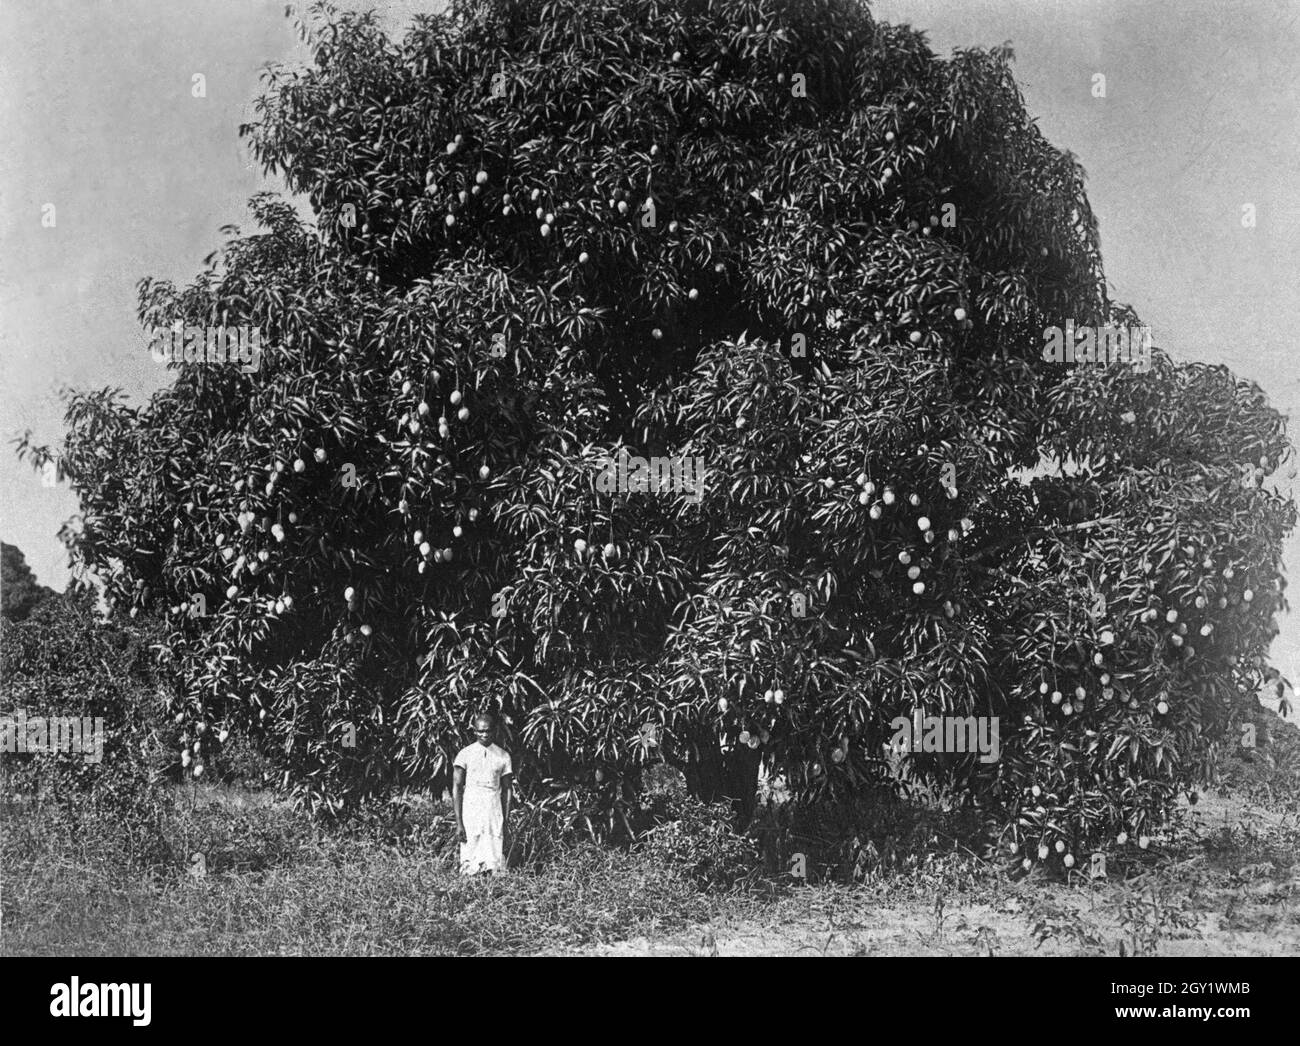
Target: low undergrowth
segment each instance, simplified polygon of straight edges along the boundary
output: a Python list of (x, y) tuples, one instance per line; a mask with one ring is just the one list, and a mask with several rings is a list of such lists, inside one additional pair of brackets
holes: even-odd
[[(676, 793), (646, 797), (631, 814), (633, 835), (597, 843), (582, 816), (560, 801), (521, 805), (512, 817), (511, 874), (468, 880), (457, 873), (454, 823), (447, 802), (407, 796), (328, 829), (270, 793), (219, 783), (156, 786), (126, 811), (120, 796), (49, 802), (7, 794), (1, 843), (3, 953), (30, 955), (163, 954), (511, 954), (569, 950), (638, 938), (661, 940), (722, 923), (826, 925), (825, 939), (900, 918), (915, 948), (993, 955), (1003, 948), (1101, 954), (1152, 954), (1210, 934), (1250, 932), (1288, 939), (1300, 932), (1294, 902), (1300, 891), (1300, 825), (1292, 810), (1295, 782), (1287, 727), (1273, 730), (1286, 749), (1224, 773), (1225, 785), (1212, 801), (1185, 807), (1176, 827), (1143, 850), (1130, 846), (1108, 854), (1101, 877), (1085, 862), (1062, 880), (1037, 871), (1025, 877), (982, 836), (978, 811), (866, 794), (856, 802), (810, 807), (775, 802), (760, 808), (748, 834), (733, 832), (727, 807), (708, 807)], [(1006, 923), (968, 921), (972, 911), (999, 912), (1019, 926), (1014, 944)]]

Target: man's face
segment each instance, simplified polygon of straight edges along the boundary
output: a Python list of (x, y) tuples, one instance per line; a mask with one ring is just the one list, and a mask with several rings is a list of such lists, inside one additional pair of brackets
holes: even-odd
[(486, 747), (490, 746), (493, 742), (494, 736), (494, 726), (491, 720), (483, 719), (477, 719), (473, 728), (479, 743)]

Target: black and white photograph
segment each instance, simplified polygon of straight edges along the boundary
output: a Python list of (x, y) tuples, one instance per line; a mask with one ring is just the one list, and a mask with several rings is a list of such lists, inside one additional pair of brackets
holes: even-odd
[[(899, 958), (878, 986), (903, 993), (910, 970), (946, 980), (946, 959), (1040, 958), (1020, 986), (1051, 1014), (1048, 986), (1090, 970), (1068, 1025), (1246, 1024), (1289, 1009), (1275, 965), (1225, 960), (1300, 956), (1300, 619), (1289, 606), (1288, 573), (1300, 559), (1292, 421), (1300, 399), (1300, 3), (1295, 0), (4, 0), (0, 5), (0, 956), (43, 973), (22, 1005), (46, 1021), (97, 1017), (167, 1031), (191, 958), (275, 959), (288, 978), (310, 957), (349, 960), (314, 989), (327, 995), (392, 956), (418, 985), (461, 957)], [(209, 986), (258, 993), (273, 975), (231, 962)]]

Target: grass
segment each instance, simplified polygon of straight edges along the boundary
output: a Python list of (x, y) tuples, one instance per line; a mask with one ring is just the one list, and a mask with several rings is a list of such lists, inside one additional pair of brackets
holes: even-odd
[[(154, 863), (128, 860), (151, 837), (109, 814), (79, 813), (76, 823), (55, 808), (28, 805), (7, 810), (0, 850), (4, 955), (450, 955), (606, 952), (641, 954), (1120, 954), (1283, 954), (1300, 950), (1300, 819), (1295, 811), (1297, 731), (1275, 726), (1272, 746), (1225, 770), (1218, 789), (1185, 809), (1180, 825), (1148, 850), (1112, 855), (1105, 880), (1091, 881), (1080, 867), (1065, 884), (1037, 872), (1024, 878), (977, 856), (965, 813), (916, 803), (847, 805), (800, 816), (771, 815), (757, 839), (769, 872), (741, 877), (729, 888), (700, 881), (699, 856), (721, 852), (715, 829), (699, 813), (640, 849), (613, 849), (571, 839), (536, 848), (529, 869), (497, 878), (467, 879), (457, 874), (443, 806), (417, 803), (398, 833), (381, 817), (366, 831), (344, 835), (325, 832), (268, 793), (210, 784), (175, 791), (161, 809)], [(798, 848), (809, 854), (810, 882), (798, 886), (778, 870), (787, 853)], [(189, 858), (204, 853), (202, 870)]]
[[(258, 797), (212, 791), (196, 804), (182, 798), (170, 823), (180, 854), (200, 840), (209, 846), (204, 877), (177, 869), (161, 874), (128, 867), (100, 839), (69, 840), (52, 817), (28, 810), (3, 841), (3, 952), (15, 955), (275, 955), (458, 955), (523, 953), (543, 947), (564, 948), (677, 929), (708, 915), (707, 899), (685, 880), (632, 854), (587, 843), (565, 848), (541, 873), (472, 879), (462, 878), (444, 858), (368, 840), (324, 835), (286, 808), (257, 802)], [(256, 837), (235, 834), (256, 828)]]

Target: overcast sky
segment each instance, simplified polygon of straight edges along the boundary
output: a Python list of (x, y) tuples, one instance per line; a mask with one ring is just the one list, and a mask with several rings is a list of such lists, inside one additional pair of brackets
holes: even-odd
[[(266, 62), (306, 58), (279, 0), (0, 0), (0, 365), (0, 537), (19, 546), (42, 582), (63, 589), (67, 557), (54, 534), (77, 507), (66, 489), (49, 490), (12, 454), (8, 440), (25, 427), (51, 442), (63, 431), (55, 385), (123, 387), (138, 403), (161, 384), (167, 372), (150, 359), (134, 318), (135, 284), (143, 276), (189, 282), (229, 221), (248, 226), (245, 201), (267, 185), (236, 133), (259, 90), (259, 71)], [(1028, 107), (1051, 142), (1075, 152), (1088, 172), (1088, 194), (1101, 223), (1103, 254), (1114, 297), (1133, 304), (1155, 333), (1155, 342), (1180, 357), (1219, 362), (1260, 383), (1275, 406), (1294, 417), (1300, 404), (1300, 366), (1294, 361), (1294, 323), (1300, 305), (1300, 0), (881, 0), (871, 5), (878, 17), (924, 29), (935, 52), (1011, 42)], [(1294, 680), (1300, 679), (1300, 617), (1290, 614), (1274, 649), (1275, 662)], [(400, 30), (414, 10), (436, 10), (440, 3), (380, 3), (387, 26)], [(1242, 228), (1241, 207), (1255, 204), (1257, 227)], [(190, 95), (195, 73), (206, 76), (206, 99)], [(56, 206), (56, 228), (42, 228), (42, 207)], [(1091, 93), (1096, 73), (1106, 77), (1106, 98)], [(1288, 564), (1300, 557), (1299, 534), (1288, 545)]]

